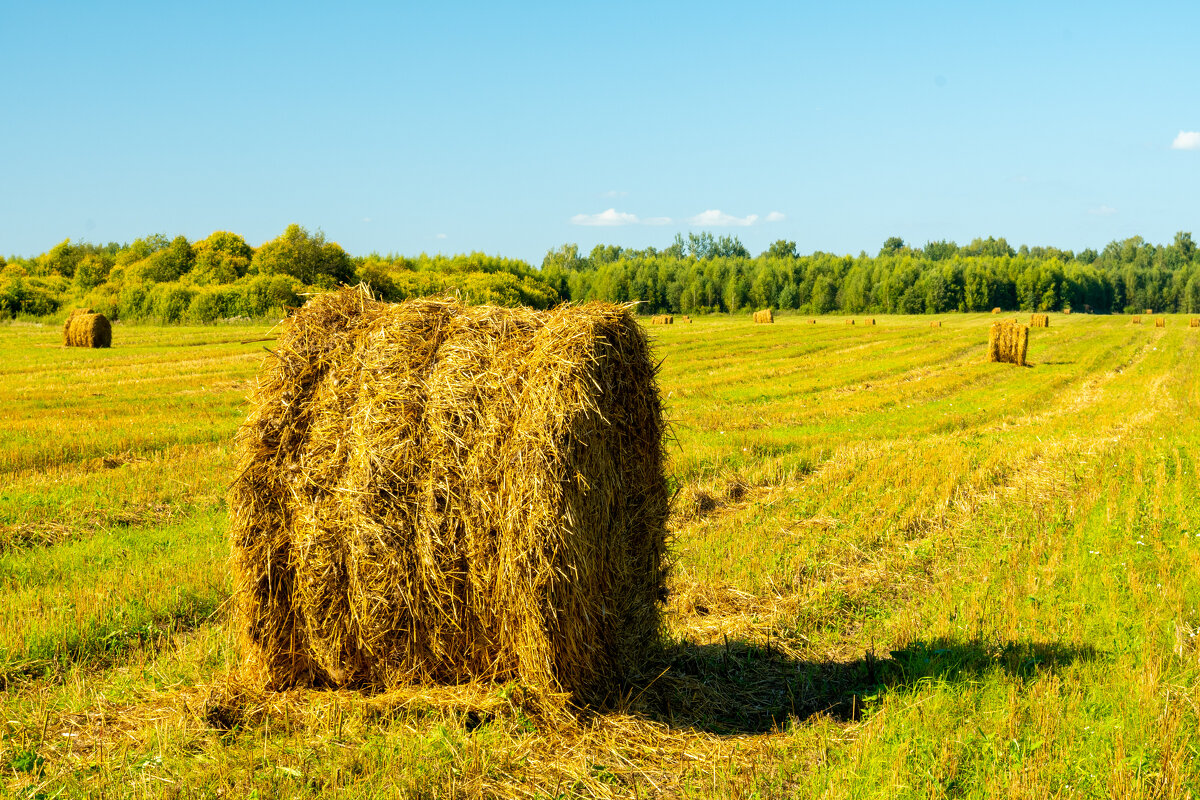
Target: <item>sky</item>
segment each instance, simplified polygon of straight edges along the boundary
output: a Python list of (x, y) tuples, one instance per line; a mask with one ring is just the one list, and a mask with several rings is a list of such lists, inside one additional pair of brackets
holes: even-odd
[(1023, 2), (551, 3), (73, 3), (0, 1), (0, 253), (34, 256), (66, 238), (123, 243), (155, 232), (197, 240), (218, 229), (235, 231), (257, 246), (296, 222), (356, 254), (482, 251), (540, 263), (546, 251), (566, 243), (666, 247), (678, 231), (736, 235), (755, 254), (779, 238), (795, 241), (801, 252), (874, 253), (890, 235), (912, 244), (1003, 235), (1011, 243), (1078, 249), (1136, 235), (1166, 243), (1180, 230), (1200, 232), (1200, 3)]

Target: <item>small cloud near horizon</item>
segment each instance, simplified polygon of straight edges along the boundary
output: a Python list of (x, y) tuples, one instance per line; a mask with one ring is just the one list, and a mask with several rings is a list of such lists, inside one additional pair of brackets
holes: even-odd
[(786, 215), (784, 213), (776, 211), (770, 211), (765, 218), (765, 222), (775, 222), (782, 221), (786, 219)]
[(1116, 209), (1106, 205), (1102, 205), (1096, 208), (1089, 209), (1088, 213), (1093, 215), (1106, 216), (1116, 214)]
[(570, 218), (571, 224), (586, 226), (602, 226), (649, 225), (654, 226), (671, 224), (672, 220), (668, 217), (652, 217), (641, 219), (635, 214), (617, 211), (614, 207), (596, 214), (576, 214)]
[(1200, 150), (1200, 132), (1196, 131), (1182, 131), (1182, 129), (1172, 142), (1171, 148), (1178, 150)]
[(693, 226), (703, 227), (707, 226), (714, 227), (730, 227), (735, 226), (742, 227), (754, 225), (759, 219), (758, 214), (751, 214), (744, 217), (737, 217), (715, 209), (709, 209), (688, 219), (688, 223)]
[(447, 238), (447, 234), (443, 233), (437, 233), (435, 237), (435, 238), (440, 239), (445, 239)]

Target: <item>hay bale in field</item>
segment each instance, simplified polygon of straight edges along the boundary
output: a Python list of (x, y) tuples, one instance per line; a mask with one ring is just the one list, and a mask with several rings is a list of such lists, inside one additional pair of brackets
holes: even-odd
[(1189, 327), (1194, 328), (1200, 328), (1200, 318), (1191, 318), (1189, 322)]
[(1165, 319), (1162, 317), (1157, 317), (1155, 321), (1155, 328), (1165, 328)]
[(855, 325), (855, 320), (853, 319), (847, 319), (845, 324), (851, 325)]
[(1029, 326), (1032, 327), (1049, 327), (1049, 315), (1042, 313), (1033, 313), (1031, 316)]
[(71, 346), (69, 339), (69, 333), (71, 324), (71, 320), (80, 315), (85, 314), (90, 314), (95, 312), (90, 308), (77, 308), (70, 311), (64, 323), (63, 334), (63, 342), (64, 346)]
[(755, 311), (752, 316), (755, 323), (773, 323), (773, 314), (771, 308), (759, 311)]
[(64, 346), (71, 347), (106, 348), (111, 346), (112, 335), (110, 323), (104, 315), (91, 312), (87, 310), (76, 310), (71, 313), (64, 326)]
[(991, 310), (991, 314), (998, 314), (1002, 313), (1002, 309), (1000, 307), (996, 307)]
[(674, 320), (672, 315), (656, 315), (651, 317), (651, 324), (662, 325), (668, 325), (673, 324)]
[(874, 318), (867, 318), (864, 322), (865, 325), (874, 326), (876, 323)]
[(1134, 315), (1131, 320), (1132, 324), (1141, 324), (1141, 319), (1140, 315)]
[(636, 678), (641, 659), (659, 640), (667, 568), (665, 527), (668, 511), (659, 392), (645, 334), (627, 307), (598, 303), (546, 311), (465, 306), (452, 299), (379, 303), (357, 289), (316, 296), (289, 319), (253, 390), (250, 415), (236, 436), (239, 463), (229, 496), (230, 534), (243, 652), (242, 681), (274, 688), (301, 685), (370, 688), (477, 680), (518, 681), (552, 707), (572, 692), (585, 701), (603, 701), (621, 681)]
[(1065, 315), (1069, 315), (1072, 313), (1072, 309), (1068, 307), (1063, 309), (1062, 312)]
[(938, 328), (942, 327), (942, 322), (940, 321), (932, 321), (930, 324), (932, 328)]
[(1145, 315), (1150, 315), (1154, 314), (1153, 309), (1145, 309), (1144, 312)]
[(686, 323), (691, 324), (692, 322), (691, 318), (687, 315), (683, 315), (683, 321)]
[(809, 319), (808, 322), (810, 324), (816, 324), (816, 320), (814, 319)]
[(988, 355), (987, 362), (1011, 363), (1022, 366), (1026, 365), (1029, 327), (1015, 320), (1006, 320), (992, 323), (989, 334)]

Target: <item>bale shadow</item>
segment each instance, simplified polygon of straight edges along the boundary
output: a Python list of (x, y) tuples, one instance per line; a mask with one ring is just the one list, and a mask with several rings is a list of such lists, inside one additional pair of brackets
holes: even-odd
[(1094, 661), (1102, 655), (1091, 647), (1076, 647), (1053, 642), (1005, 643), (935, 639), (910, 643), (907, 647), (881, 656), (869, 651), (862, 658), (848, 661), (799, 661), (761, 644), (739, 640), (705, 646), (684, 642), (665, 651), (655, 673), (659, 676), (643, 687), (631, 687), (627, 710), (664, 724), (722, 735), (765, 733), (821, 713), (843, 722), (861, 719), (864, 703), (889, 692), (912, 687), (922, 680), (967, 681), (998, 671), (1023, 680), (1058, 671), (1071, 663)]

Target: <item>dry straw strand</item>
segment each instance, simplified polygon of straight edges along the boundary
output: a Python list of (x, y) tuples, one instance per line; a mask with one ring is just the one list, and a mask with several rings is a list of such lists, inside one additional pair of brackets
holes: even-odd
[(93, 313), (88, 309), (75, 309), (68, 317), (64, 325), (64, 345), (68, 347), (107, 348), (111, 346), (112, 335), (110, 322), (103, 314)]
[(238, 589), (237, 619), (243, 645), (242, 681), (268, 688), (308, 685), (379, 689), (402, 685), (459, 684), (476, 680), (517, 681), (549, 708), (559, 707), (568, 695), (600, 703), (637, 675), (642, 659), (659, 641), (667, 569), (665, 528), (668, 511), (660, 401), (647, 339), (628, 307), (597, 303), (546, 311), (465, 306), (453, 299), (414, 300), (395, 305), (377, 302), (359, 288), (314, 297), (289, 320), (259, 375), (249, 416), (237, 434), (238, 468), (229, 496), (232, 561)]

